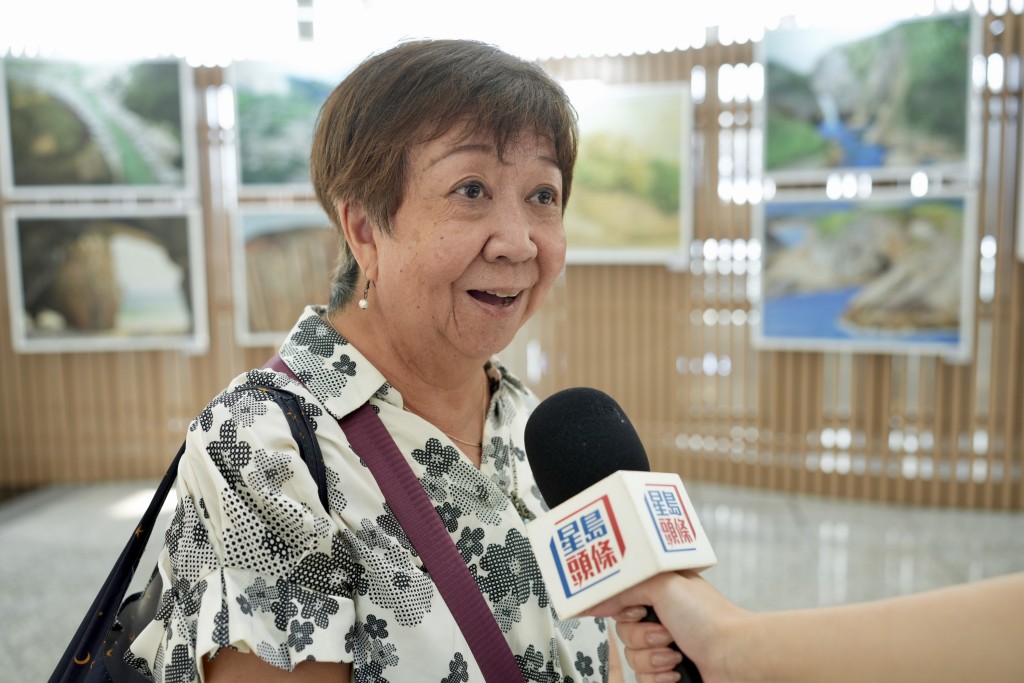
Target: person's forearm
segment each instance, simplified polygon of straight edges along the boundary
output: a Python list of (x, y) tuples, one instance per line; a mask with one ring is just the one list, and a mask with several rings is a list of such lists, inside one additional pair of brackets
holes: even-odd
[(841, 682), (956, 683), (978, 680), (987, 683), (1018, 683), (1024, 679), (1024, 573), (897, 598), (853, 605), (750, 615), (749, 619), (732, 624), (726, 665), (735, 680), (801, 683)]

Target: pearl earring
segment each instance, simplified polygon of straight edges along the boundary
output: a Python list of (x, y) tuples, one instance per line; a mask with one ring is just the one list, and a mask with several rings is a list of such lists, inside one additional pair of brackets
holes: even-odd
[(368, 302), (367, 298), (370, 286), (370, 282), (371, 281), (367, 280), (362, 297), (358, 302), (359, 309), (366, 310), (368, 307)]

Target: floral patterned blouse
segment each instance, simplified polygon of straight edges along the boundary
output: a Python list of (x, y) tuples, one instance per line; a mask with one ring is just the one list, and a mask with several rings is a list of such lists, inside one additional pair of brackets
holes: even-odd
[[(284, 362), (304, 381), (300, 384), (271, 370), (252, 370), (236, 378), (191, 424), (176, 483), (178, 500), (158, 563), (164, 590), (156, 619), (138, 635), (128, 656), (134, 666), (155, 680), (169, 683), (202, 680), (200, 659), (226, 646), (253, 653), (274, 666), (290, 670), (304, 660), (352, 663), (353, 681), (430, 682), (483, 681), (481, 672), (456, 622), (380, 493), (372, 475), (350, 448), (336, 420), (370, 400), (428, 494), (492, 610), (526, 680), (563, 683), (608, 680), (608, 639), (603, 620), (589, 618), (560, 621), (553, 611), (525, 533), (525, 523), (546, 510), (525, 457), (522, 434), (534, 395), (495, 360), (486, 365), (493, 394), (485, 425), (482, 463), (478, 470), (440, 430), (403, 408), (403, 398), (365, 358), (321, 318), (323, 308), (308, 306), (279, 351)], [(260, 391), (232, 391), (235, 387), (260, 383), (283, 387), (296, 394), (315, 427), (327, 472), (330, 509), (325, 510), (281, 410)]]

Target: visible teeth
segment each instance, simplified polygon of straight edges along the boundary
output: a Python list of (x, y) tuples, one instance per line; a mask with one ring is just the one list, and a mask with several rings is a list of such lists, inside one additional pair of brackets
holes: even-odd
[(503, 298), (513, 298), (518, 295), (519, 292), (505, 293), (506, 292), (492, 291), (489, 290), (485, 293), (495, 296)]

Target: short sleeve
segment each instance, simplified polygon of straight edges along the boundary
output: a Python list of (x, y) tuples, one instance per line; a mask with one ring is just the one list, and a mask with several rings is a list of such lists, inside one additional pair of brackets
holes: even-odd
[(316, 486), (300, 456), (287, 422), (278, 406), (262, 391), (224, 392), (192, 423), (175, 485), (179, 501), (167, 531), (159, 563), (163, 594), (155, 621), (139, 635), (132, 648), (136, 668), (150, 669), (157, 681), (197, 681), (197, 659), (227, 647), (253, 653), (274, 666), (291, 671), (301, 660), (352, 661), (345, 648), (346, 634), (355, 622), (351, 591), (360, 571), (343, 534), (319, 501)]

